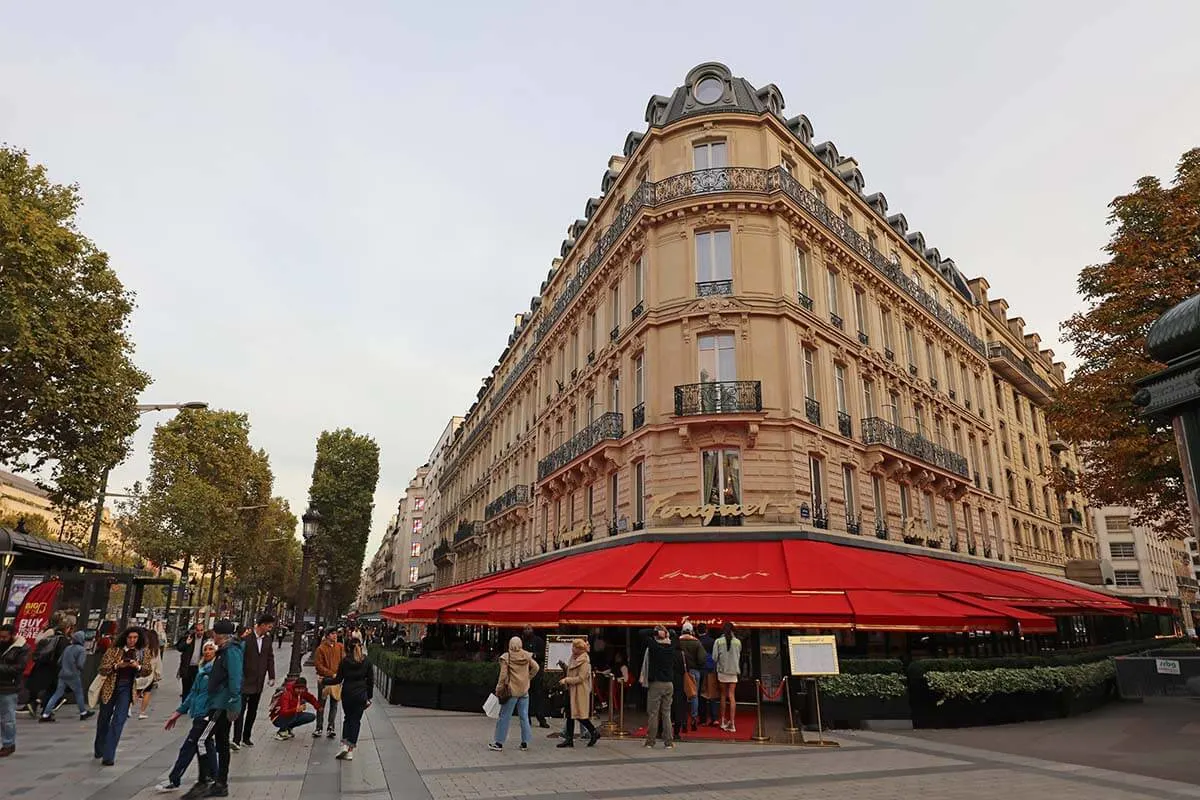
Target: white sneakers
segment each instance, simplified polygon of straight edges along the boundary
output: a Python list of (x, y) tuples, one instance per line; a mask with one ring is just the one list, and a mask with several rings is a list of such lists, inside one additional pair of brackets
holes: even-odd
[(178, 784), (172, 784), (169, 780), (164, 780), (155, 786), (155, 790), (160, 793), (168, 793), (177, 791), (182, 787)]
[(342, 743), (341, 749), (335, 757), (337, 760), (353, 760), (354, 748), (348, 744)]

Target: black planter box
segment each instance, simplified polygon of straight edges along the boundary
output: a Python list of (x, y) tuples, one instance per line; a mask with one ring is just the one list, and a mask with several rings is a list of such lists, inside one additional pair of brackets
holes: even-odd
[[(407, 682), (399, 680), (392, 680), (394, 703), (405, 706), (432, 709), (437, 709), (439, 706), (440, 684)], [(393, 702), (390, 698), (388, 702)]]
[(907, 694), (899, 697), (848, 697), (832, 696), (821, 694), (820, 699), (821, 719), (823, 726), (830, 728), (861, 728), (864, 720), (908, 720), (912, 718), (912, 711)]
[(440, 688), (440, 698), (438, 704), (438, 708), (449, 711), (471, 712), (482, 713), (483, 704), (491, 693), (489, 689), (475, 686), (442, 684)]
[(388, 704), (395, 705), (400, 704), (396, 692), (399, 682), (376, 667), (374, 670), (374, 694), (383, 697)]

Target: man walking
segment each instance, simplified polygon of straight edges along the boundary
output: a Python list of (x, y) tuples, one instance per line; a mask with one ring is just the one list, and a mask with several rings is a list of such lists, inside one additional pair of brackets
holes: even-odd
[(236, 751), (242, 746), (253, 747), (251, 735), (264, 685), (269, 676), (269, 686), (274, 687), (276, 681), (273, 644), (271, 634), (275, 621), (271, 614), (263, 614), (257, 620), (256, 624), (243, 639), (244, 649), (244, 669), (242, 689), (242, 710), (234, 725), (231, 748)]
[(204, 797), (227, 797), (230, 754), (230, 733), (233, 721), (240, 713), (242, 702), (242, 683), (244, 672), (244, 657), (243, 642), (234, 639), (234, 624), (231, 620), (223, 619), (216, 622), (213, 627), (214, 639), (218, 647), (208, 685), (209, 696), (208, 705), (210, 719), (213, 725), (217, 750), (217, 775)]
[(0, 625), (0, 757), (8, 757), (15, 751), (16, 739), (16, 720), (17, 700), (21, 685), (28, 655), (28, 649), (24, 637), (17, 635), (14, 626), (10, 624)]
[[(530, 714), (538, 720), (539, 727), (544, 728), (550, 727), (546, 719), (546, 702), (543, 669), (531, 678), (529, 691), (530, 701)], [(545, 667), (545, 640), (537, 636), (532, 626), (524, 626), (522, 638), (523, 648), (532, 655), (534, 660), (540, 666)]]
[(204, 637), (204, 626), (203, 622), (198, 622), (176, 642), (176, 650), (181, 654), (178, 675), (182, 683), (181, 697), (186, 698), (190, 692), (200, 666)]
[(327, 738), (335, 738), (335, 720), (338, 704), (341, 694), (341, 686), (324, 686), (324, 681), (336, 677), (340, 666), (345, 656), (344, 646), (338, 639), (338, 631), (330, 628), (317, 648), (314, 658), (314, 665), (320, 686), (321, 702), (317, 707), (316, 724), (313, 737), (320, 737), (325, 711), (328, 707)]
[(645, 746), (653, 748), (659, 728), (665, 745), (668, 749), (673, 748), (671, 714), (674, 690), (673, 677), (676, 649), (666, 628), (660, 624), (653, 629), (653, 638), (646, 631), (641, 635), (646, 647), (645, 668), (642, 679), (648, 690), (648, 714)]

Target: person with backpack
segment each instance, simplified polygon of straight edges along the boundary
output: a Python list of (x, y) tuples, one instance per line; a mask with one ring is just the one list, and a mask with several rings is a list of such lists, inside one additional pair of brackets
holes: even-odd
[(209, 681), (209, 715), (213, 722), (215, 739), (217, 747), (217, 774), (205, 797), (228, 797), (228, 782), (230, 759), (230, 734), (233, 722), (239, 714), (242, 706), (242, 683), (244, 671), (244, 651), (242, 642), (234, 638), (235, 627), (231, 620), (221, 619), (213, 625), (213, 636), (218, 648)]
[(160, 792), (173, 792), (180, 787), (183, 776), (191, 762), (199, 754), (200, 742), (204, 743), (204, 752), (199, 759), (199, 777), (197, 783), (185, 796), (193, 798), (206, 794), (215, 774), (217, 766), (215, 736), (211, 719), (208, 712), (208, 685), (217, 650), (216, 643), (209, 640), (202, 643), (200, 662), (187, 696), (166, 722), (164, 730), (172, 730), (179, 719), (186, 714), (192, 721), (192, 726), (180, 748), (178, 757), (168, 777), (154, 788)]
[(8, 757), (16, 750), (16, 715), (18, 704), (18, 698), (26, 666), (29, 649), (23, 636), (18, 635), (13, 624), (1, 624), (0, 629), (0, 757)]
[(60, 661), (57, 687), (42, 712), (40, 722), (55, 722), (54, 712), (60, 702), (65, 696), (66, 691), (70, 690), (78, 707), (80, 720), (84, 721), (95, 714), (87, 707), (87, 698), (82, 685), (82, 677), (87, 655), (85, 644), (86, 639), (83, 631), (77, 631), (72, 634), (71, 643), (64, 649)]
[(308, 691), (306, 677), (301, 676), (286, 682), (281, 692), (273, 699), (269, 714), (271, 719), (277, 730), (274, 738), (280, 742), (295, 738), (294, 729), (314, 721), (317, 714), (305, 710), (305, 704), (311, 705), (315, 709), (319, 704), (319, 700)]
[(37, 719), (40, 708), (43, 716), (54, 709), (48, 702), (56, 687), (63, 653), (69, 642), (66, 632), (73, 626), (73, 620), (58, 617), (51, 620), (51, 630), (38, 639), (33, 651), (30, 671), (26, 679), (26, 687), (29, 699), (28, 710), (31, 717)]

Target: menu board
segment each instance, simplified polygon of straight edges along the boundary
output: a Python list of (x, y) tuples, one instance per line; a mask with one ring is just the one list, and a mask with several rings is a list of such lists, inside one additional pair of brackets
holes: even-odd
[(829, 635), (820, 636), (788, 636), (788, 648), (790, 663), (790, 674), (796, 676), (836, 675), (840, 673), (838, 661), (836, 636)]
[(572, 642), (579, 636), (560, 636), (552, 635), (547, 637), (546, 644), (546, 660), (545, 669), (549, 671), (562, 671), (559, 661), (569, 664), (572, 657)]

